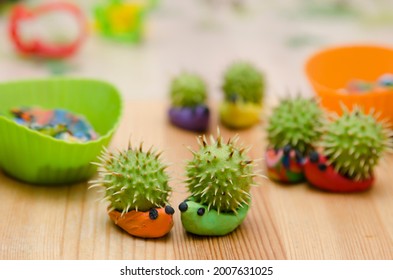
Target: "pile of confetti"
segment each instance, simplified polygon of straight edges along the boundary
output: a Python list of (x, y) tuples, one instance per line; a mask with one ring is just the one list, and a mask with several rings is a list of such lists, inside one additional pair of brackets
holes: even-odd
[(378, 80), (375, 82), (370, 82), (362, 80), (356, 79), (349, 82), (346, 88), (340, 89), (340, 92), (344, 94), (363, 94), (369, 92), (382, 92), (390, 90), (393, 90), (393, 74), (389, 73), (380, 76)]
[(98, 134), (94, 130), (87, 120), (83, 117), (72, 113), (63, 109), (45, 109), (34, 107), (21, 107), (12, 109), (11, 112), (16, 122), (39, 132), (53, 137), (59, 139), (71, 142), (84, 142), (94, 140), (98, 138)]

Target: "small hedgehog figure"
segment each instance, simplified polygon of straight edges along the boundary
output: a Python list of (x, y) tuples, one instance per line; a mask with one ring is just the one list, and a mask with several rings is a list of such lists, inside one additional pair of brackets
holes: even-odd
[(155, 152), (152, 148), (145, 152), (141, 144), (138, 148), (133, 148), (130, 143), (128, 149), (117, 153), (112, 153), (105, 149), (100, 157), (101, 163), (94, 163), (99, 166), (99, 175), (97, 180), (91, 181), (91, 187), (100, 187), (104, 188), (105, 194), (104, 200), (109, 201), (108, 213), (111, 219), (118, 225), (132, 235), (140, 237), (149, 238), (161, 237), (170, 231), (173, 225), (173, 217), (174, 209), (168, 205), (168, 199), (171, 189), (168, 183), (169, 177), (165, 170), (167, 166), (162, 163), (160, 159), (160, 153)]
[(249, 127), (259, 122), (262, 108), (262, 102), (265, 90), (265, 86), (264, 75), (253, 65), (244, 61), (232, 63), (225, 72), (222, 88), (224, 95), (224, 100), (220, 107), (220, 116), (222, 123), (228, 127), (236, 129), (245, 128)]
[(205, 136), (197, 138), (201, 149), (197, 151), (191, 150), (194, 158), (186, 164), (187, 188), (191, 194), (190, 197), (179, 205), (183, 225), (187, 231), (199, 235), (225, 235), (232, 231), (242, 223), (248, 211), (251, 199), (250, 190), (251, 186), (256, 185), (254, 178), (259, 175), (254, 172), (254, 161), (250, 160), (246, 155), (246, 148), (236, 146), (237, 138), (230, 139), (225, 143), (220, 135), (216, 139), (212, 136), (209, 144)]
[(362, 191), (368, 189), (372, 185), (374, 178), (373, 172), (383, 154), (387, 151), (391, 151), (392, 145), (390, 137), (393, 135), (384, 122), (377, 121), (373, 113), (365, 114), (359, 107), (355, 107), (351, 112), (345, 107), (342, 116), (335, 116), (333, 120), (327, 125), (326, 131), (322, 137), (320, 143), (321, 153), (314, 151), (310, 152), (309, 158), (305, 166), (305, 174), (309, 182), (319, 188), (330, 191), (341, 192), (347, 192)]
[(303, 162), (306, 155), (311, 151), (315, 149), (315, 145), (321, 136), (325, 121), (323, 112), (320, 108), (317, 102), (313, 99), (308, 99), (299, 97), (282, 100), (278, 106), (274, 108), (267, 125), (267, 134), (268, 146), (265, 158), (269, 177), (280, 182), (291, 183), (299, 182), (304, 180), (303, 167)]
[(198, 75), (186, 72), (183, 72), (172, 80), (170, 88), (171, 107), (168, 112), (170, 121), (175, 125), (184, 129), (199, 132), (206, 131), (208, 127), (210, 111), (206, 104), (207, 94), (207, 88), (205, 82)]

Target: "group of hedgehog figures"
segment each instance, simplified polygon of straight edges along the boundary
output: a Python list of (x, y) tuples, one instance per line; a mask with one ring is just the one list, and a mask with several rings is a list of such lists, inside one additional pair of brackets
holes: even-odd
[[(373, 112), (364, 112), (359, 106), (350, 110), (344, 107), (341, 116), (325, 112), (315, 99), (299, 97), (283, 99), (273, 110), (265, 123), (266, 138), (268, 143), (264, 156), (268, 178), (280, 183), (291, 184), (307, 181), (313, 186), (325, 191), (338, 192), (355, 192), (367, 190), (374, 182), (374, 170), (383, 154), (392, 149), (391, 138), (392, 134), (387, 123), (378, 119)], [(185, 186), (190, 194), (179, 206), (182, 224), (186, 231), (193, 234), (205, 236), (223, 236), (235, 230), (245, 219), (251, 203), (251, 187), (258, 186), (256, 177), (264, 177), (256, 168), (256, 160), (250, 159), (247, 155), (248, 148), (238, 143), (238, 135), (225, 141), (218, 131), (217, 137), (198, 136), (199, 149), (189, 149), (193, 156), (185, 165)], [(127, 149), (114, 153), (105, 149), (96, 164), (98, 168), (98, 177), (91, 182), (91, 187), (99, 187), (104, 189), (105, 199), (109, 202), (108, 213), (112, 220), (131, 235), (144, 238), (156, 238), (164, 236), (172, 229), (175, 210), (168, 204), (172, 189), (168, 183), (170, 179), (160, 153), (152, 147), (146, 151), (141, 144), (134, 147), (130, 144)], [(250, 127), (260, 122), (265, 85), (262, 73), (248, 62), (235, 62), (225, 71), (222, 88), (224, 99), (219, 108), (220, 120), (223, 125), (231, 129), (241, 129)], [(201, 77), (192, 73), (184, 72), (174, 78), (170, 86), (171, 105), (168, 111), (169, 122), (180, 128), (200, 133), (208, 130), (211, 113), (207, 104), (207, 86)]]

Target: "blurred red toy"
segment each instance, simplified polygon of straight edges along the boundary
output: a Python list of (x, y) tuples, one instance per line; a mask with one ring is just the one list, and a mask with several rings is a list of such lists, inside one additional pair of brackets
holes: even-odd
[(305, 161), (304, 168), (304, 173), (309, 183), (318, 188), (326, 191), (337, 192), (355, 192), (364, 191), (370, 188), (374, 181), (374, 176), (371, 176), (370, 178), (358, 181), (352, 180), (340, 174), (336, 171), (332, 165), (328, 164), (328, 160), (325, 156), (317, 154), (314, 158), (310, 158)]
[[(79, 47), (85, 38), (87, 33), (87, 22), (81, 10), (76, 6), (70, 3), (64, 2), (51, 2), (32, 9), (26, 7), (22, 5), (15, 6), (11, 13), (9, 31), (12, 41), (19, 52), (23, 54), (48, 58), (63, 58), (72, 55)], [(22, 28), (32, 28), (34, 22), (41, 18), (48, 18), (48, 15), (56, 14), (65, 14), (74, 21), (77, 25), (77, 34), (70, 40), (63, 40), (71, 33), (64, 30), (65, 24), (59, 26), (60, 17), (57, 15), (55, 21), (43, 24), (34, 30), (29, 31), (30, 38), (27, 39), (22, 36), (27, 34), (27, 31), (23, 32)], [(45, 39), (43, 37), (50, 35), (50, 31), (55, 29), (57, 33), (58, 40), (56, 41)], [(40, 31), (42, 36), (38, 34)]]

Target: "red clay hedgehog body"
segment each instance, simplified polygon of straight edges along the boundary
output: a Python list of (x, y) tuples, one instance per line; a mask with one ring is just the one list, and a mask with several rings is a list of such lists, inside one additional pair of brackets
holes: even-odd
[(324, 190), (336, 192), (351, 192), (362, 191), (370, 188), (374, 180), (374, 169), (382, 155), (387, 149), (391, 149), (391, 144), (390, 140), (391, 132), (385, 127), (384, 123), (378, 122), (372, 114), (366, 114), (357, 107), (352, 111), (345, 110), (341, 117), (337, 117), (327, 126), (326, 131), (320, 140), (321, 152), (311, 152), (308, 159), (305, 164), (305, 174), (309, 182), (313, 185)]

